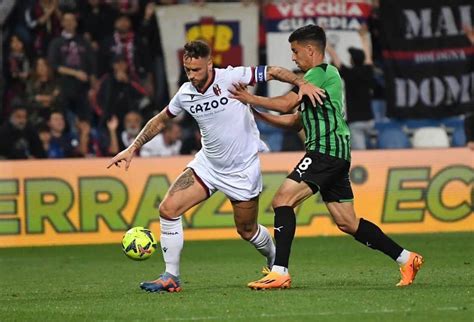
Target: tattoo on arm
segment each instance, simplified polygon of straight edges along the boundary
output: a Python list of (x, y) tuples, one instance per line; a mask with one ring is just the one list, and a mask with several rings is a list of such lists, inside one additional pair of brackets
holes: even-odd
[(145, 126), (140, 132), (132, 144), (136, 149), (140, 148), (154, 137), (161, 131), (163, 130), (165, 121), (170, 118), (165, 113), (161, 112), (161, 113), (157, 115), (147, 122)]
[(271, 74), (272, 78), (279, 81), (289, 83), (298, 86), (304, 83), (305, 82), (303, 78), (298, 76), (292, 72), (284, 68), (280, 67), (269, 66), (267, 72)]
[(174, 182), (170, 188), (169, 193), (170, 197), (171, 196), (176, 192), (182, 190), (184, 190), (193, 185), (195, 181), (194, 176), (192, 171), (188, 169)]

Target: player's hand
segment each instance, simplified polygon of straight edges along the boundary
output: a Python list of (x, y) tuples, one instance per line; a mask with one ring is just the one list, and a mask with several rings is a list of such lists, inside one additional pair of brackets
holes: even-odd
[(127, 172), (133, 157), (134, 157), (135, 153), (135, 149), (136, 150), (133, 146), (129, 146), (128, 148), (122, 151), (112, 158), (107, 166), (107, 169), (114, 165), (120, 168), (120, 163), (125, 160), (125, 169)]
[(227, 90), (233, 95), (228, 96), (231, 98), (236, 99), (245, 104), (252, 104), (252, 101), (253, 95), (251, 94), (247, 91), (247, 87), (245, 84), (241, 83), (235, 83), (233, 84), (234, 88), (233, 89), (231, 88)]
[(310, 83), (306, 83), (299, 86), (298, 99), (299, 103), (303, 100), (303, 96), (307, 95), (309, 99), (310, 99), (313, 106), (316, 106), (316, 101), (321, 105), (323, 104), (323, 100), (326, 96), (324, 90), (318, 87), (317, 87)]

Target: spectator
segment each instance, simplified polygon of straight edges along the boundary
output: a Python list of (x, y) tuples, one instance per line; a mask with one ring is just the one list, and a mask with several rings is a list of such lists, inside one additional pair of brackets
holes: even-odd
[(144, 157), (161, 156), (172, 156), (179, 155), (182, 145), (181, 137), (182, 133), (181, 128), (179, 124), (175, 122), (170, 122), (166, 124), (165, 129), (157, 135), (140, 149), (140, 156)]
[(49, 158), (50, 143), (51, 139), (51, 133), (48, 125), (43, 123), (39, 125), (37, 129), (39, 138), (41, 142), (43, 149), (46, 153), (46, 154)]
[(371, 105), (374, 118), (376, 122), (383, 122), (387, 120), (386, 115), (386, 105), (385, 82), (383, 68), (382, 41), (381, 37), (382, 25), (380, 18), (380, 0), (374, 0), (369, 18), (368, 19), (368, 25), (371, 41), (374, 78), (374, 85)]
[(114, 8), (122, 15), (127, 16), (131, 18), (137, 17), (140, 8), (139, 4), (139, 0), (106, 0), (106, 2), (112, 6)]
[(56, 0), (58, 8), (59, 8), (60, 12), (71, 12), (77, 15), (79, 11), (80, 3), (83, 1), (79, 0)]
[[(100, 141), (99, 139), (99, 144), (98, 148), (100, 149), (100, 156), (113, 156), (119, 152), (119, 143), (117, 131), (119, 123), (119, 119), (115, 116), (112, 116), (106, 123), (107, 129), (106, 133), (99, 131)], [(97, 152), (96, 155), (99, 155)]]
[(152, 82), (151, 74), (147, 69), (150, 64), (145, 45), (140, 38), (131, 29), (131, 22), (128, 16), (122, 15), (117, 18), (114, 25), (115, 31), (112, 36), (105, 40), (101, 47), (101, 65), (102, 69), (101, 74), (108, 72), (111, 66), (109, 62), (114, 60), (112, 58), (118, 55), (123, 55), (126, 59), (129, 68), (129, 72), (132, 79), (141, 83), (142, 85), (151, 86)]
[(72, 13), (64, 13), (62, 21), (63, 31), (60, 37), (54, 39), (50, 46), (48, 54), (48, 60), (55, 71), (59, 74), (60, 90), (67, 118), (70, 124), (74, 124), (76, 116), (82, 120), (87, 120), (90, 116), (90, 107), (87, 99), (90, 82), (94, 85), (95, 79), (95, 68), (96, 70), (95, 58), (89, 43), (80, 36), (76, 34), (77, 23), (76, 18)]
[(30, 62), (23, 41), (17, 35), (13, 35), (10, 39), (7, 62), (7, 80), (8, 88), (6, 92), (5, 101), (6, 107), (4, 111), (4, 115), (8, 115), (11, 103), (16, 97), (20, 97), (24, 92), (26, 87), (26, 81), (30, 73)]
[(123, 120), (123, 124), (124, 130), (120, 132), (120, 136), (118, 141), (119, 143), (119, 150), (122, 150), (128, 147), (138, 135), (142, 127), (143, 123), (143, 118), (139, 112), (135, 111), (129, 111), (125, 116)]
[[(135, 81), (131, 79), (127, 62), (126, 57), (120, 54), (114, 57), (113, 68), (113, 73), (104, 76), (99, 83), (95, 102), (97, 103), (96, 108), (100, 114), (103, 114), (104, 119), (109, 120), (114, 114), (121, 121), (130, 110), (137, 110), (145, 104), (146, 102), (145, 90)], [(123, 124), (119, 124), (119, 131), (123, 130)]]
[(202, 147), (201, 139), (202, 135), (201, 134), (198, 126), (197, 125), (193, 125), (190, 130), (191, 134), (189, 135), (187, 139), (183, 140), (182, 146), (180, 152), (180, 154), (185, 155), (193, 155), (197, 153)]
[(28, 123), (28, 115), (27, 108), (22, 103), (15, 103), (9, 118), (0, 129), (0, 136), (3, 140), (0, 140), (0, 157), (8, 159), (26, 159), (43, 158), (46, 156), (36, 130)]
[(51, 40), (60, 34), (61, 30), (61, 14), (58, 8), (57, 0), (38, 0), (25, 12), (25, 18), (27, 25), (33, 32), (33, 51), (36, 56), (42, 56), (46, 55), (49, 44)]
[[(155, 156), (164, 156), (179, 155), (182, 144), (181, 139), (181, 127), (176, 122), (172, 122), (167, 125), (165, 130), (156, 136), (142, 147), (138, 152), (138, 155), (146, 157)], [(126, 114), (123, 122), (124, 124), (124, 130), (120, 133), (119, 144), (120, 149), (123, 149), (129, 146), (138, 135), (142, 127), (143, 121), (141, 114), (136, 111), (131, 111)]]
[(380, 0), (373, 0), (372, 6), (370, 14), (368, 18), (368, 27), (370, 34), (371, 41), (372, 47), (372, 57), (375, 64), (380, 64), (383, 60), (381, 38), (382, 23), (380, 17)]
[(49, 148), (47, 152), (49, 158), (63, 158), (76, 157), (80, 155), (79, 150), (79, 140), (72, 134), (66, 131), (66, 123), (65, 118), (63, 113), (59, 111), (53, 111), (50, 115), (48, 122), (49, 127), (51, 136), (49, 143)]
[(113, 32), (113, 23), (117, 13), (109, 6), (103, 3), (99, 0), (88, 0), (86, 4), (81, 11), (81, 21), (84, 33), (84, 37), (90, 42), (94, 50), (99, 50), (99, 44), (105, 40), (107, 36), (111, 35)]
[(160, 34), (159, 25), (155, 14), (156, 6), (154, 2), (149, 2), (145, 8), (144, 15), (141, 26), (141, 34), (148, 47), (151, 54), (152, 65), (153, 67), (154, 100), (158, 106), (165, 106), (169, 99), (164, 60)]
[(46, 59), (41, 57), (36, 60), (31, 79), (28, 80), (26, 94), (27, 94), (30, 112), (30, 120), (34, 124), (44, 123), (48, 120), (51, 110), (60, 108), (59, 95), (60, 93), (59, 86), (55, 81), (53, 77), (52, 71)]
[(346, 97), (347, 111), (347, 116), (352, 138), (352, 149), (358, 150), (367, 148), (366, 143), (369, 133), (374, 127), (373, 113), (371, 107), (371, 99), (374, 82), (373, 66), (368, 36), (367, 26), (363, 26), (359, 32), (363, 48), (363, 50), (352, 47), (348, 50), (351, 56), (351, 67), (344, 66), (333, 47), (329, 43), (327, 46), (327, 51), (331, 58), (333, 64), (339, 69), (341, 76), (344, 80)]

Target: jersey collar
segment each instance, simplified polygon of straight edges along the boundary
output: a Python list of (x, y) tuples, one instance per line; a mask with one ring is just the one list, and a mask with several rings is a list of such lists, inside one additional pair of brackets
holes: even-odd
[(214, 67), (213, 69), (213, 74), (211, 80), (207, 86), (201, 91), (200, 92), (197, 88), (192, 85), (195, 89), (195, 90), (201, 94), (204, 94), (214, 82), (215, 81), (216, 71)]

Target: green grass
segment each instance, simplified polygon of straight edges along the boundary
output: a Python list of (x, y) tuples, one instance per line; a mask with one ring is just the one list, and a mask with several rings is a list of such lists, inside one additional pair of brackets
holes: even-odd
[(243, 321), (473, 321), (474, 263), (474, 234), (470, 233), (453, 234), (407, 235), (393, 236), (399, 243), (424, 254), (426, 262), (415, 283), (410, 288), (398, 289), (394, 286), (399, 277), (396, 264), (382, 254), (366, 248), (348, 237), (328, 237), (295, 239), (291, 263), (293, 286), (290, 290), (250, 291), (245, 286), (247, 282), (257, 278), (264, 261), (252, 247), (243, 241), (221, 241), (187, 242), (182, 257), (183, 292), (162, 294), (146, 293), (137, 288), (140, 281), (156, 277), (163, 267), (161, 254), (156, 254), (146, 262), (135, 262), (122, 255), (119, 245), (0, 249), (0, 321), (8, 321), (135, 320), (173, 321), (190, 320)]

